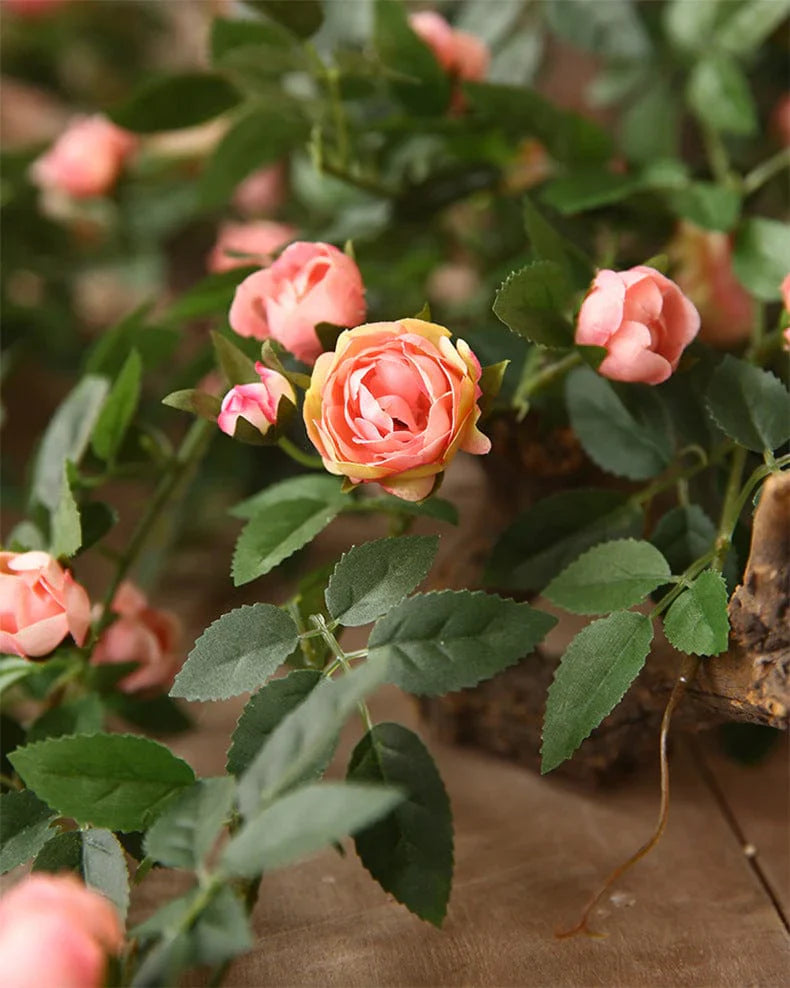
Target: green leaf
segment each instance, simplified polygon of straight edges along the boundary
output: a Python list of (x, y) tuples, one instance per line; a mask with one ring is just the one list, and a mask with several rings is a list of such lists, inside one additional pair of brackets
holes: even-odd
[(721, 574), (709, 569), (702, 572), (690, 587), (673, 602), (664, 620), (664, 631), (671, 644), (681, 652), (703, 656), (716, 655), (727, 649), (729, 638), (728, 594), (725, 582)]
[(728, 232), (734, 228), (739, 219), (741, 207), (741, 198), (738, 192), (732, 188), (705, 182), (691, 182), (686, 187), (668, 192), (667, 197), (670, 206), (677, 215), (690, 221), (702, 228), (718, 231)]
[(568, 566), (545, 588), (544, 595), (555, 604), (574, 613), (583, 614), (599, 614), (630, 607), (644, 600), (648, 594), (671, 579), (671, 569), (662, 554), (649, 542), (632, 539), (622, 539), (604, 543), (591, 548)]
[(323, 10), (320, 0), (299, 0), (298, 4), (290, 0), (249, 0), (253, 6), (261, 10), (275, 21), (280, 23), (301, 38), (308, 38), (317, 32), (323, 22)]
[(537, 261), (511, 274), (499, 288), (492, 310), (512, 331), (529, 340), (546, 346), (563, 347), (573, 345), (573, 331), (563, 312), (571, 301), (571, 289), (563, 269), (554, 261)]
[(252, 605), (246, 605), (227, 613), (212, 623), (201, 635), (175, 679), (170, 695), (193, 700), (225, 699), (256, 688), (270, 678), (296, 646), (298, 639), (297, 629), (291, 617), (278, 607), (263, 602)]
[[(189, 953), (190, 961), (189, 966), (197, 964), (217, 966), (234, 957), (251, 949), (255, 942), (250, 926), (250, 919), (238, 894), (230, 886), (223, 886), (214, 896), (200, 914), (195, 924), (189, 932), (191, 947)], [(160, 981), (156, 984), (167, 984), (167, 981)]]
[(121, 370), (131, 349), (136, 349), (146, 370), (153, 369), (169, 358), (178, 344), (181, 335), (174, 329), (162, 326), (148, 326), (144, 321), (149, 311), (149, 306), (143, 306), (103, 333), (88, 352), (84, 367), (85, 373), (100, 374), (110, 378), (116, 377)]
[(169, 867), (197, 870), (204, 863), (232, 809), (235, 793), (235, 784), (232, 778), (226, 777), (199, 779), (193, 786), (179, 794), (165, 809), (150, 828), (145, 839), (145, 852), (147, 856)]
[(305, 498), (280, 502), (275, 506), (257, 513), (243, 529), (236, 544), (232, 567), (234, 585), (238, 587), (268, 573), (286, 558), (308, 543), (332, 521), (340, 511), (341, 504)]
[(194, 773), (187, 763), (173, 755), (165, 746), (141, 737), (97, 733), (45, 740), (16, 749), (8, 758), (27, 786), (62, 815), (73, 817), (77, 822), (122, 831), (144, 829), (162, 808), (165, 801), (194, 782)]
[(321, 501), (343, 505), (350, 503), (348, 497), (341, 492), (341, 482), (335, 477), (317, 473), (307, 473), (272, 484), (258, 493), (234, 506), (230, 511), (231, 516), (244, 519), (251, 519), (264, 510), (283, 502), (302, 499)]
[(487, 416), (496, 404), (496, 400), (500, 393), (506, 372), (510, 363), (509, 358), (483, 367), (480, 375), (479, 384), (481, 395), (477, 402), (483, 417)]
[(70, 486), (68, 463), (63, 466), (63, 476), (58, 504), (51, 517), (51, 544), (50, 551), (53, 556), (67, 558), (75, 555), (82, 545), (82, 533), (80, 512)]
[(260, 382), (260, 377), (255, 369), (255, 363), (238, 347), (223, 335), (217, 332), (211, 332), (211, 339), (217, 361), (229, 386)]
[(709, 44), (715, 28), (730, 5), (729, 0), (669, 0), (662, 13), (665, 33), (675, 47), (688, 50), (705, 49)]
[(4, 874), (14, 868), (24, 863), (36, 855), (52, 835), (49, 826), (57, 815), (30, 790), (11, 791), (0, 794), (0, 874)]
[(548, 221), (532, 202), (529, 197), (525, 195), (523, 205), (525, 227), (532, 251), (538, 259), (553, 262), (563, 269), (576, 288), (584, 289), (592, 279), (594, 269), (588, 257), (574, 244), (563, 237)]
[(178, 297), (160, 318), (169, 323), (180, 324), (184, 322), (211, 316), (226, 315), (231, 305), (237, 287), (245, 278), (259, 269), (256, 265), (242, 268), (235, 268), (228, 271), (211, 274), (199, 282), (192, 288)]
[(102, 539), (114, 526), (118, 520), (118, 515), (114, 508), (105, 502), (94, 501), (85, 503), (80, 506), (80, 522), (82, 534), (82, 544), (79, 552), (83, 553)]
[(112, 120), (120, 126), (139, 133), (152, 133), (190, 127), (214, 118), (237, 104), (240, 97), (236, 89), (222, 76), (200, 72), (192, 72), (178, 75), (162, 76), (150, 79), (140, 86), (129, 100), (111, 113)]
[(646, 615), (628, 611), (621, 611), (593, 622), (576, 635), (564, 654), (548, 692), (543, 738), (541, 772), (548, 772), (567, 759), (619, 702), (643, 666), (653, 638), (652, 623)]
[(108, 898), (117, 909), (122, 921), (126, 918), (129, 902), (129, 882), (124, 851), (117, 839), (109, 830), (91, 828), (82, 830), (65, 832), (55, 836), (42, 848), (33, 865), (33, 871), (57, 872), (72, 871), (81, 876), (87, 886), (95, 889)]
[(10, 551), (23, 552), (34, 550), (47, 551), (47, 543), (40, 529), (30, 521), (24, 520), (15, 525), (5, 540), (5, 545)]
[(594, 52), (597, 57), (627, 60), (648, 58), (652, 47), (649, 36), (638, 13), (637, 6), (629, 0), (607, 0), (603, 3), (591, 3), (587, 0), (547, 0), (544, 6), (548, 24), (554, 33), (576, 47)]
[(644, 188), (643, 180), (637, 175), (619, 175), (603, 169), (587, 168), (575, 171), (554, 180), (547, 184), (541, 196), (543, 201), (565, 215), (574, 214), (621, 202)]
[(715, 131), (740, 136), (747, 136), (755, 133), (757, 126), (757, 115), (754, 102), (746, 77), (736, 61), (721, 52), (708, 55), (696, 63), (689, 78), (687, 96), (690, 107), (700, 120)]
[(239, 804), (243, 815), (249, 816), (257, 811), (263, 800), (271, 800), (274, 796), (298, 783), (323, 757), (328, 745), (332, 744), (341, 728), (358, 703), (385, 680), (386, 669), (383, 663), (369, 660), (337, 680), (325, 679), (309, 693), (306, 699), (290, 713), (276, 726), (239, 782)]
[(331, 782), (320, 782), (306, 785), (284, 796), (249, 820), (227, 846), (220, 860), (220, 867), (233, 875), (252, 878), (263, 872), (288, 865), (366, 827), (388, 813), (403, 797), (399, 791), (390, 787)]
[(200, 181), (201, 199), (206, 206), (219, 206), (225, 202), (239, 183), (255, 170), (278, 161), (289, 151), (306, 141), (309, 134), (309, 124), (297, 105), (285, 99), (279, 99), (256, 108), (236, 121), (220, 143), (207, 164)]
[(62, 704), (46, 711), (34, 721), (28, 731), (26, 740), (28, 744), (53, 737), (59, 737), (64, 735), (93, 733), (101, 730), (103, 721), (103, 707), (100, 699), (94, 692)]
[(374, 726), (358, 743), (352, 754), (347, 775), (350, 781), (360, 783), (379, 783), (398, 788), (406, 798), (386, 816), (357, 834), (355, 838), (356, 850), (362, 862), (383, 889), (421, 918), (439, 927), (445, 918), (453, 877), (453, 830), (450, 803), (440, 775), (429, 752), (416, 734), (399, 724), (383, 723)]
[(33, 675), (38, 672), (38, 665), (30, 660), (11, 656), (6, 657), (0, 657), (0, 695), (6, 689), (23, 679)]
[(495, 545), (486, 572), (485, 581), (488, 585), (511, 589), (540, 590), (582, 552), (595, 544), (617, 538), (638, 535), (642, 528), (642, 510), (622, 494), (611, 490), (580, 489), (561, 492), (538, 501), (518, 517), (502, 534)]
[[(651, 165), (663, 159), (675, 159), (678, 151), (682, 106), (671, 81), (664, 76), (651, 74), (649, 78), (639, 82), (634, 98), (624, 110), (621, 118), (620, 131), (622, 151), (631, 162)], [(627, 195), (639, 190), (636, 186), (620, 185), (620, 190)]]
[(447, 108), (450, 97), (450, 80), (436, 59), (432, 51), (410, 27), (405, 7), (399, 0), (374, 0), (374, 43), (382, 64), (396, 74), (390, 81), (390, 87), (397, 98), (409, 112), (420, 116), (442, 114)]
[(384, 538), (353, 547), (342, 556), (333, 573), (326, 592), (326, 602), (330, 615), (346, 626), (359, 626), (369, 623), (388, 611), (416, 588), (426, 576), (434, 560), (438, 547), (438, 536), (405, 536), (398, 538)]
[(776, 449), (790, 439), (790, 393), (773, 374), (728, 354), (714, 372), (707, 391), (707, 404), (713, 418), (726, 434), (745, 447), (756, 452)]
[(114, 691), (104, 699), (107, 707), (130, 724), (142, 728), (147, 735), (175, 735), (194, 728), (194, 722), (178, 703), (166, 695), (142, 697)]
[(769, 302), (779, 300), (781, 296), (780, 286), (787, 273), (787, 259), (790, 255), (790, 224), (755, 216), (742, 223), (736, 235), (733, 256), (733, 267), (738, 278), (747, 289), (761, 300)]
[(273, 56), (280, 49), (297, 51), (293, 37), (276, 23), (245, 19), (231, 20), (215, 17), (212, 22), (210, 44), (212, 62), (217, 68), (229, 64), (227, 56), (239, 49), (253, 50), (261, 54), (267, 48), (266, 55)]
[(206, 420), (215, 422), (221, 410), (221, 400), (216, 396), (197, 389), (186, 389), (169, 393), (162, 401), (163, 405), (188, 412)]
[(421, 503), (407, 502), (393, 495), (388, 494), (370, 497), (349, 498), (341, 494), (344, 508), (349, 511), (378, 511), (403, 515), (434, 518), (452, 525), (459, 525), (459, 518), (457, 509), (450, 501), (434, 496), (430, 497)]
[[(277, 726), (281, 723), (285, 716), (298, 707), (323, 679), (319, 670), (305, 669), (291, 672), (287, 676), (273, 680), (260, 689), (249, 701), (242, 712), (232, 737), (232, 743), (227, 755), (227, 771), (236, 777), (242, 775), (254, 760), (260, 749)], [(334, 750), (333, 742), (306, 774), (307, 779), (324, 771)]]
[(131, 350), (110, 392), (98, 418), (92, 434), (92, 446), (95, 453), (99, 458), (108, 461), (114, 460), (136, 412), (140, 397), (142, 368), (142, 362), (137, 350)]
[(605, 471), (634, 480), (649, 478), (661, 472), (671, 461), (673, 453), (670, 425), (660, 398), (647, 386), (630, 385), (619, 394), (609, 382), (590, 369), (582, 367), (573, 371), (566, 380), (566, 401), (572, 426), (587, 454)]
[(529, 654), (556, 623), (556, 619), (523, 603), (480, 592), (447, 590), (410, 597), (377, 621), (369, 640), (369, 657), (388, 662), (387, 678), (405, 691), (420, 695), (437, 695), (472, 686), (512, 665)]
[(60, 498), (64, 467), (67, 461), (78, 465), (86, 449), (108, 391), (108, 381), (104, 377), (86, 375), (62, 402), (51, 419), (42, 439), (35, 460), (31, 495), (33, 502), (38, 502), (53, 511), (57, 508)]
[(729, 52), (735, 55), (745, 55), (756, 49), (781, 23), (790, 13), (790, 0), (748, 0), (740, 4), (725, 3), (725, 7), (729, 16), (716, 34), (716, 43)]
[(661, 517), (656, 526), (650, 540), (666, 559), (673, 573), (683, 573), (689, 565), (709, 551), (716, 537), (716, 526), (699, 505), (693, 504), (674, 508)]

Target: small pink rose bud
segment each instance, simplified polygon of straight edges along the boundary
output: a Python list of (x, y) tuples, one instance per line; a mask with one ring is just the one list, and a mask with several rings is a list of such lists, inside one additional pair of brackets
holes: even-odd
[(34, 874), (23, 879), (0, 898), (0, 967), (2, 984), (19, 988), (100, 988), (104, 983), (108, 954), (118, 954), (123, 944), (123, 933), (118, 915), (113, 905), (99, 893), (87, 888), (75, 876)]
[(284, 163), (279, 163), (256, 171), (240, 183), (233, 196), (233, 205), (244, 216), (261, 216), (273, 213), (283, 204), (286, 192), (286, 171)]
[(119, 588), (113, 600), (111, 609), (118, 617), (102, 634), (91, 657), (92, 664), (97, 665), (137, 662), (139, 666), (118, 683), (118, 688), (125, 693), (156, 693), (168, 690), (184, 660), (179, 648), (182, 624), (174, 613), (150, 607), (145, 595), (131, 581), (125, 581)]
[(357, 325), (364, 317), (366, 310), (362, 277), (354, 260), (332, 245), (299, 241), (288, 246), (271, 266), (248, 277), (238, 286), (229, 314), (230, 325), (239, 335), (263, 340), (270, 337), (277, 340), (300, 360), (311, 365), (321, 351), (321, 344), (315, 330), (316, 325), (326, 322), (345, 327)]
[(0, 651), (26, 658), (39, 658), (47, 655), (70, 634), (80, 647), (85, 640), (90, 622), (90, 605), (87, 593), (68, 570), (64, 570), (54, 558), (45, 552), (33, 551), (24, 553), (0, 552)]
[(262, 220), (248, 223), (227, 223), (221, 227), (217, 241), (208, 259), (208, 270), (215, 273), (258, 264), (262, 269), (272, 263), (274, 253), (291, 241), (297, 236), (297, 231), (291, 226), (271, 221)]
[(679, 288), (695, 305), (701, 317), (700, 339), (713, 346), (725, 348), (735, 346), (749, 338), (754, 324), (755, 310), (752, 298), (736, 277), (732, 265), (732, 246), (730, 237), (724, 233), (702, 230), (684, 221), (667, 249), (675, 265), (675, 280)]
[(290, 382), (281, 374), (258, 362), (254, 367), (261, 378), (260, 383), (254, 383), (234, 386), (224, 397), (218, 419), (218, 427), (229, 436), (234, 436), (238, 419), (244, 419), (264, 436), (276, 422), (279, 403), (283, 396), (296, 406), (296, 395)]
[(597, 370), (604, 376), (614, 380), (658, 384), (668, 379), (677, 367), (683, 350), (697, 335), (700, 325), (699, 313), (674, 282), (656, 270), (646, 266), (638, 266), (625, 271), (600, 270), (596, 276), (583, 302), (578, 316), (575, 339), (577, 344), (604, 347), (608, 353)]
[(75, 118), (50, 149), (31, 165), (29, 174), (32, 181), (46, 191), (55, 190), (65, 193), (74, 198), (86, 198), (100, 196), (110, 191), (117, 179), (125, 161), (137, 146), (137, 139), (130, 133), (117, 127), (101, 115)]

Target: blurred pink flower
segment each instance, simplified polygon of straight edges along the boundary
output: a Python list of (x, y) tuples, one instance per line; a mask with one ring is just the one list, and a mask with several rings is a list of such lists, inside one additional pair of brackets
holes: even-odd
[(29, 174), (32, 181), (45, 190), (57, 190), (75, 198), (86, 198), (100, 196), (110, 191), (114, 185), (127, 158), (137, 148), (137, 139), (130, 133), (117, 127), (101, 115), (75, 118), (47, 152), (32, 163)]
[(155, 609), (149, 606), (146, 596), (129, 580), (119, 586), (110, 610), (119, 616), (102, 634), (91, 657), (91, 662), (96, 665), (138, 662), (138, 667), (118, 683), (118, 688), (126, 693), (149, 692), (161, 692), (168, 689), (183, 661), (179, 648), (181, 625), (176, 615), (171, 612)]
[(282, 205), (286, 192), (286, 169), (284, 163), (281, 162), (254, 172), (239, 184), (233, 196), (233, 205), (243, 216), (260, 216), (272, 213)]
[(123, 933), (118, 915), (113, 905), (99, 893), (85, 887), (75, 876), (34, 874), (25, 878), (0, 898), (0, 967), (2, 983), (14, 988), (100, 988), (104, 983), (107, 955), (119, 953), (123, 942)]
[[(456, 80), (480, 81), (485, 78), (490, 62), (490, 52), (488, 47), (482, 40), (467, 32), (455, 29), (439, 14), (433, 11), (420, 11), (409, 16), (409, 23), (412, 29), (431, 50), (439, 63), (445, 71)], [(458, 86), (452, 96), (452, 108), (457, 111), (462, 110), (464, 105), (463, 94)]]
[(297, 231), (292, 226), (272, 221), (261, 220), (247, 223), (226, 223), (221, 226), (218, 238), (208, 260), (208, 269), (212, 272), (220, 272), (253, 265), (265, 267), (271, 263), (273, 254), (297, 236)]
[(238, 419), (243, 418), (264, 436), (276, 422), (279, 403), (283, 396), (296, 405), (296, 395), (289, 381), (281, 374), (258, 362), (255, 367), (261, 382), (234, 386), (224, 397), (218, 419), (218, 427), (229, 436), (234, 436)]
[(85, 640), (90, 622), (90, 605), (87, 593), (74, 579), (70, 571), (64, 570), (54, 558), (45, 552), (32, 551), (24, 553), (0, 552), (0, 651), (28, 658), (39, 658), (48, 654), (70, 634), (80, 647)]
[(602, 270), (598, 272), (583, 302), (578, 316), (575, 339), (577, 344), (604, 347), (608, 352), (598, 369), (601, 375), (615, 380), (658, 384), (668, 379), (677, 367), (683, 350), (698, 334), (700, 323), (699, 313), (673, 281), (651, 267), (638, 266), (625, 271)]
[(249, 276), (238, 286), (229, 314), (230, 326), (240, 335), (261, 340), (271, 337), (277, 340), (299, 359), (311, 364), (321, 351), (321, 344), (315, 330), (316, 325), (325, 322), (344, 327), (357, 325), (365, 316), (364, 288), (360, 272), (353, 259), (332, 245), (299, 241), (289, 245), (270, 267)]

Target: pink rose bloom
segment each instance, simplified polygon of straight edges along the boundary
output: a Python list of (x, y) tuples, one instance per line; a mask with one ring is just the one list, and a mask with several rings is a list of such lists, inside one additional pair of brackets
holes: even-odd
[(30, 180), (45, 190), (58, 190), (76, 198), (86, 198), (104, 195), (113, 187), (127, 157), (137, 148), (137, 139), (130, 133), (117, 127), (101, 115), (75, 118), (47, 152), (32, 163), (30, 170)]
[(0, 899), (0, 968), (2, 984), (15, 988), (101, 988), (105, 978), (107, 955), (118, 953), (122, 947), (123, 933), (117, 912), (108, 899), (83, 885), (75, 876), (34, 874), (22, 880)]
[(296, 237), (297, 231), (291, 226), (271, 221), (262, 220), (248, 223), (226, 223), (221, 226), (217, 241), (208, 259), (208, 269), (212, 272), (221, 272), (256, 264), (265, 268), (271, 263), (273, 254)]
[(161, 692), (169, 689), (183, 661), (179, 648), (182, 628), (177, 617), (171, 612), (150, 608), (145, 595), (132, 582), (124, 581), (117, 591), (110, 610), (119, 617), (102, 634), (91, 657), (92, 665), (138, 662), (138, 667), (118, 683), (119, 689), (126, 693), (149, 692)]
[(41, 550), (22, 553), (0, 552), (0, 651), (26, 658), (39, 658), (47, 655), (70, 634), (79, 647), (85, 640), (90, 622), (90, 604), (86, 591), (53, 557)]
[(732, 264), (732, 247), (730, 237), (724, 233), (702, 230), (686, 222), (679, 224), (678, 232), (669, 247), (670, 256), (676, 264), (675, 281), (682, 292), (693, 302), (701, 317), (700, 339), (712, 345), (725, 348), (734, 346), (748, 339), (753, 329), (755, 314), (754, 301), (735, 276)]
[(437, 479), (459, 450), (482, 455), (490, 450), (490, 441), (478, 429), (481, 367), (477, 359), (463, 339), (453, 346), (447, 328), (418, 319), (364, 325), (340, 334), (335, 352), (322, 354), (316, 362), (304, 404), (304, 420), (310, 438), (330, 473), (344, 476), (355, 483), (378, 482), (387, 491), (410, 502), (429, 496)]
[(699, 313), (674, 282), (650, 266), (638, 266), (625, 271), (600, 270), (596, 276), (583, 302), (578, 316), (575, 339), (577, 344), (604, 347), (608, 353), (598, 369), (600, 374), (614, 380), (658, 384), (668, 379), (677, 367), (683, 350), (697, 335), (700, 325)]
[(356, 325), (364, 318), (366, 310), (362, 277), (354, 260), (335, 247), (324, 243), (300, 242), (290, 244), (270, 267), (249, 276), (238, 286), (229, 314), (230, 325), (239, 335), (263, 340), (269, 337), (276, 339), (300, 360), (311, 365), (321, 351), (321, 345), (315, 330), (315, 325), (325, 322), (345, 327)]
[(287, 398), (295, 407), (297, 400), (293, 387), (283, 375), (258, 362), (255, 368), (261, 379), (260, 383), (253, 383), (235, 386), (224, 396), (217, 422), (220, 429), (230, 436), (234, 436), (238, 419), (244, 419), (264, 436), (276, 422), (279, 403), (282, 398)]
[(455, 29), (438, 13), (431, 11), (422, 11), (409, 16), (409, 23), (412, 29), (431, 50), (439, 63), (447, 73), (461, 80), (478, 81), (484, 78), (487, 72), (490, 60), (490, 53), (486, 43), (470, 33)]
[(233, 196), (233, 205), (244, 216), (257, 216), (269, 214), (277, 210), (284, 201), (286, 189), (286, 169), (282, 162), (254, 172), (239, 184)]

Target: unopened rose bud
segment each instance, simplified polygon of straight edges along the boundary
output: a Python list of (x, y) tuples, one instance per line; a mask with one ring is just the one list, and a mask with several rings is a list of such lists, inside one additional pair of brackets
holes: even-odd
[(282, 398), (288, 399), (292, 404), (296, 405), (296, 395), (290, 382), (279, 372), (269, 369), (259, 362), (255, 366), (261, 382), (233, 386), (224, 397), (218, 419), (218, 426), (222, 431), (231, 436), (235, 435), (238, 419), (243, 419), (264, 435), (276, 424), (279, 404)]

